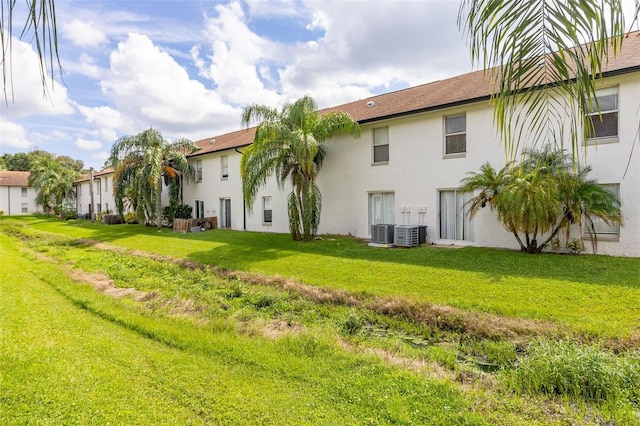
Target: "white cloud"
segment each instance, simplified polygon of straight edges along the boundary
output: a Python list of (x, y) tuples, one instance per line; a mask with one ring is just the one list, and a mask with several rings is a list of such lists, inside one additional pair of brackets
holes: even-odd
[(27, 150), (33, 146), (32, 142), (29, 141), (26, 129), (20, 125), (7, 120), (4, 117), (0, 116), (0, 150), (4, 150), (8, 147)]
[(64, 22), (62, 26), (62, 33), (75, 45), (81, 47), (97, 47), (107, 41), (107, 35), (96, 26), (97, 22), (83, 21), (75, 19), (69, 22)]
[(117, 110), (124, 116), (135, 123), (135, 127), (141, 131), (145, 128), (153, 127), (167, 133), (164, 137), (179, 136), (194, 138), (210, 133), (212, 128), (220, 126), (226, 130), (233, 130), (239, 121), (240, 111), (222, 101), (215, 92), (207, 89), (201, 82), (191, 79), (185, 69), (168, 54), (153, 44), (148, 37), (138, 34), (130, 34), (127, 40), (118, 44), (118, 48), (110, 54), (110, 68), (101, 82), (103, 93), (113, 101)]
[(275, 43), (259, 36), (249, 29), (246, 22), (247, 18), (238, 2), (226, 5), (220, 5), (216, 6), (217, 17), (208, 19), (207, 24), (207, 35), (212, 41), (213, 55), (209, 58), (212, 64), (201, 74), (215, 81), (217, 88), (217, 92), (225, 102), (243, 107), (253, 103), (273, 104), (279, 101), (280, 97), (276, 92), (266, 89), (263, 82), (259, 76), (258, 68), (267, 60), (278, 60), (282, 55), (282, 48)]
[(53, 115), (70, 114), (74, 112), (68, 98), (67, 88), (47, 77), (47, 84), (43, 86), (40, 73), (40, 64), (38, 56), (30, 45), (19, 40), (14, 37), (11, 55), (6, 56), (7, 62), (6, 87), (3, 81), (0, 81), (0, 91), (7, 93), (7, 102), (0, 102), (0, 111), (4, 117), (16, 118), (34, 115)]
[(104, 140), (113, 142), (120, 137), (134, 133), (136, 130), (135, 121), (124, 115), (119, 111), (107, 106), (92, 107), (82, 106), (78, 106), (78, 109), (85, 118), (86, 123), (99, 130), (94, 132), (94, 134)]
[(87, 140), (82, 138), (78, 138), (75, 143), (76, 147), (82, 150), (87, 151), (95, 151), (103, 149), (103, 147), (102, 143), (96, 140)]

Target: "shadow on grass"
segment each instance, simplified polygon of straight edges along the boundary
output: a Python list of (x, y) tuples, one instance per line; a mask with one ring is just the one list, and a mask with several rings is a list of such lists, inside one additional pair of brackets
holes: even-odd
[[(480, 273), (495, 279), (511, 276), (560, 280), (582, 283), (640, 288), (640, 259), (604, 256), (583, 255), (579, 256), (551, 254), (530, 255), (516, 251), (471, 247), (457, 249), (430, 247), (384, 249), (368, 247), (362, 240), (338, 236), (322, 236), (321, 240), (306, 243), (292, 241), (288, 234), (215, 230), (205, 232), (185, 234), (164, 229), (161, 233), (154, 227), (135, 225), (105, 225), (83, 221), (71, 221), (58, 225), (72, 236), (80, 233), (73, 231), (82, 228), (86, 238), (117, 244), (119, 240), (130, 239), (139, 240), (139, 249), (179, 257), (231, 270), (252, 270), (255, 265), (261, 262), (291, 258), (291, 262), (303, 262), (309, 259), (299, 258), (299, 254), (323, 256), (328, 263), (333, 259), (343, 259), (448, 269)], [(366, 262), (361, 265), (366, 268)]]

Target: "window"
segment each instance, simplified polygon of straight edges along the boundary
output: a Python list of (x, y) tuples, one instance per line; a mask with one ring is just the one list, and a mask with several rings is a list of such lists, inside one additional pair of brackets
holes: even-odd
[(466, 153), (466, 114), (450, 116), (445, 117), (445, 155), (462, 154)]
[(272, 200), (271, 196), (266, 196), (262, 198), (263, 203), (263, 224), (269, 225), (272, 224)]
[(104, 187), (105, 192), (108, 192), (108, 178), (105, 178), (104, 181), (104, 186), (105, 188)]
[(474, 237), (473, 232), (473, 221), (469, 219), (468, 213), (469, 207), (468, 201), (474, 196), (470, 193), (463, 193), (455, 190), (439, 191), (440, 215), (440, 239), (449, 240), (456, 240), (473, 241)]
[(196, 163), (196, 182), (198, 183), (202, 182), (202, 162), (201, 160), (197, 160)]
[(378, 192), (369, 194), (369, 225), (386, 224), (395, 224), (395, 196), (394, 192)]
[(228, 179), (228, 157), (229, 156), (225, 155), (221, 157), (221, 179)]
[[(613, 87), (596, 91), (597, 104), (594, 102), (588, 107), (587, 120), (585, 120), (587, 140), (589, 144), (618, 142), (618, 91), (617, 87)], [(598, 106), (601, 110), (598, 114)]]
[(196, 200), (195, 203), (195, 218), (204, 218), (204, 201), (202, 200)]
[(28, 203), (21, 203), (21, 212), (24, 213), (28, 213)]
[[(610, 225), (606, 223), (601, 219), (597, 218), (593, 218), (593, 224), (596, 236), (596, 238), (601, 239), (617, 239), (620, 235), (620, 224), (614, 224)], [(619, 199), (619, 184), (600, 184), (601, 187), (606, 190), (613, 194)], [(585, 231), (588, 233), (589, 230), (586, 227)], [(587, 226), (585, 223), (585, 227)]]
[(28, 188), (24, 187), (22, 187), (21, 190), (21, 196), (23, 197), (27, 197), (28, 195)]
[(221, 198), (220, 201), (220, 228), (231, 228), (231, 198)]
[(77, 197), (80, 197), (82, 193), (82, 186), (81, 184), (76, 186), (77, 190)]
[(388, 127), (373, 129), (373, 163), (388, 163), (389, 159), (389, 131)]

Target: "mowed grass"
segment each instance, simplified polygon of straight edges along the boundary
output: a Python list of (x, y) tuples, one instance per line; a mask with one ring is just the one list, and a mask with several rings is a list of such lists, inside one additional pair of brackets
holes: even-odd
[(32, 252), (22, 250), (15, 240), (0, 233), (0, 295), (0, 424), (332, 424), (483, 424), (455, 386), (398, 368), (390, 367), (376, 357), (345, 352), (322, 334), (306, 333), (275, 339), (240, 334), (226, 321), (213, 319), (205, 324), (176, 316), (143, 315), (126, 302), (97, 292), (93, 287), (71, 281), (60, 264), (35, 258)]
[(308, 284), (382, 296), (403, 296), (415, 301), (446, 305), (474, 311), (488, 312), (514, 317), (558, 322), (578, 332), (597, 337), (621, 339), (639, 338), (640, 332), (640, 259), (585, 255), (577, 256), (548, 254), (535, 256), (513, 251), (478, 248), (447, 248), (379, 249), (368, 247), (356, 239), (332, 236), (310, 243), (291, 242), (288, 235), (217, 230), (193, 234), (184, 234), (136, 225), (105, 226), (84, 221), (61, 221), (36, 217), (19, 220), (38, 230), (106, 242), (117, 246), (191, 260), (225, 269), (288, 277)]

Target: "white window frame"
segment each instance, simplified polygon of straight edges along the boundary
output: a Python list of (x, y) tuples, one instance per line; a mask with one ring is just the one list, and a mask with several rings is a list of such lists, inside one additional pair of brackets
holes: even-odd
[(21, 213), (28, 213), (28, 203), (21, 203)]
[[(467, 141), (466, 137), (467, 133), (467, 126), (466, 113), (444, 116), (443, 120), (444, 134), (444, 144), (443, 149), (445, 158), (457, 158), (466, 156), (467, 148)], [(453, 141), (453, 137), (457, 139), (462, 136), (464, 139), (464, 150), (460, 151), (450, 152), (450, 140)], [(449, 129), (450, 120), (459, 119), (461, 116), (464, 120), (464, 130), (458, 129)], [(456, 142), (456, 147), (458, 143)]]
[(262, 199), (262, 219), (263, 225), (268, 226), (272, 225), (273, 221), (272, 198), (271, 196), (263, 196)]
[[(389, 127), (387, 126), (372, 129), (372, 165), (385, 165), (389, 163), (390, 153), (390, 149)], [(382, 147), (386, 147), (386, 159), (376, 159), (376, 151), (385, 151), (375, 148), (380, 148)]]
[(24, 197), (28, 197), (28, 188), (26, 187), (21, 187), (21, 196)]
[[(593, 225), (595, 229), (595, 233), (597, 240), (604, 241), (619, 241), (620, 235), (620, 225), (618, 224), (608, 225), (602, 220), (598, 218), (593, 218)], [(598, 184), (604, 189), (616, 195), (619, 200), (620, 194), (620, 184), (616, 183), (611, 183), (607, 184)], [(585, 229), (585, 239), (589, 238), (587, 229)]]
[(197, 200), (199, 199), (195, 200), (194, 211), (194, 218), (204, 218), (204, 211), (205, 213), (204, 206), (204, 200)]
[(227, 180), (229, 176), (228, 155), (224, 155), (220, 157), (221, 163), (220, 161), (221, 173), (221, 180)]
[[(596, 90), (596, 97), (598, 100), (598, 104), (593, 103), (589, 106), (585, 121), (586, 145), (594, 145), (612, 143), (619, 143), (619, 93), (618, 86)], [(614, 116), (616, 135), (611, 135), (599, 136), (595, 135), (591, 136), (590, 133), (597, 131), (591, 128), (591, 121), (595, 120), (600, 123), (604, 122), (604, 118), (610, 116)], [(610, 102), (604, 102), (603, 98), (613, 96), (615, 105), (610, 105)], [(601, 109), (599, 113), (597, 106)]]
[(368, 210), (369, 230), (371, 229), (371, 225), (386, 224), (395, 224), (395, 191), (376, 191), (368, 193)]
[(104, 184), (105, 189), (104, 187), (104, 192), (107, 193), (108, 191), (108, 178), (106, 177), (105, 176), (104, 180), (105, 186)]
[(456, 189), (443, 189), (438, 191), (438, 234), (440, 240), (474, 242), (474, 220), (469, 218), (469, 201), (473, 196), (471, 192), (464, 193)]
[(196, 175), (196, 183), (201, 183), (202, 181), (203, 175), (202, 160), (196, 160), (196, 165), (195, 169)]

